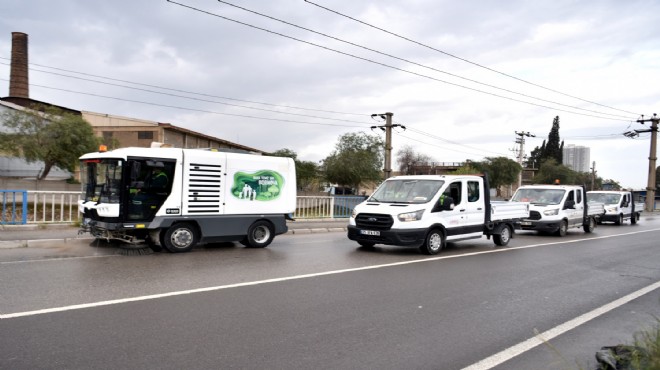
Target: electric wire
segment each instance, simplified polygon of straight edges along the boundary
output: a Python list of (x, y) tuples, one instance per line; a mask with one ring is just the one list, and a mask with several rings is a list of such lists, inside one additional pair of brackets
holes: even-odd
[[(269, 109), (246, 106), (236, 104), (228, 103), (205, 99), (192, 97), (170, 93), (163, 92), (141, 88), (106, 82), (80, 77), (68, 75), (31, 68), (29, 70), (55, 75), (70, 78), (112, 86), (119, 87), (156, 94), (192, 100), (197, 101), (206, 102), (247, 109), (297, 116), (320, 119), (346, 122), (366, 124), (371, 124), (368, 122), (364, 122), (334, 118), (316, 116), (296, 113), (286, 112)], [(8, 65), (8, 64), (0, 62), (0, 65)]]
[[(33, 63), (28, 63), (31, 65), (71, 73), (113, 81), (148, 87), (194, 95), (209, 97), (227, 100), (263, 105), (283, 108), (294, 109), (327, 113), (361, 116), (366, 115), (362, 113), (355, 113), (326, 110), (317, 109), (286, 105), (282, 105), (234, 98), (201, 93), (171, 88), (149, 84), (130, 81), (104, 76), (87, 73), (49, 66)], [(4, 57), (0, 57), (0, 59), (10, 60), (10, 58)]]
[[(339, 127), (360, 128), (364, 129), (365, 126), (347, 125), (327, 123), (311, 122), (282, 119), (262, 117), (246, 115), (227, 113), (201, 109), (191, 108), (179, 106), (164, 104), (142, 101), (122, 98), (92, 93), (83, 92), (72, 90), (30, 83), (31, 86), (54, 90), (83, 95), (103, 98), (121, 101), (168, 108), (205, 113), (236, 117), (271, 121), (292, 123), (314, 125), (330, 126)], [(8, 80), (0, 77), (0, 81), (8, 81)]]
[(615, 114), (608, 113), (587, 109), (537, 97), (496, 86), (455, 74), (422, 64), (403, 58), (358, 44), (333, 36), (282, 20), (256, 11), (221, 0), (215, 0), (221, 3), (254, 14), (297, 28), (347, 44), (398, 60), (437, 72), (484, 86), (503, 91), (513, 94), (553, 104), (578, 110), (620, 118), (629, 119), (629, 117)]
[(497, 70), (444, 51), (431, 46), (398, 34), (376, 26), (339, 12), (307, 0), (303, 1), (325, 10), (378, 30), (418, 45), (435, 51), (448, 56), (501, 75), (542, 89), (575, 99), (602, 107), (618, 111), (635, 115), (640, 114), (609, 106), (585, 99), (534, 83)]
[(166, 0), (170, 3), (199, 12), (252, 28), (313, 46), (364, 61), (402, 72), (414, 75), (469, 90), (501, 98), (534, 106), (572, 114), (614, 121), (622, 121), (620, 119), (598, 116), (590, 114), (576, 112), (513, 98), (462, 85), (443, 80), (430, 76), (400, 68), (384, 63), (373, 60), (368, 58), (362, 57), (325, 46), (293, 37), (274, 31), (240, 21), (217, 14), (188, 5), (171, 0)]

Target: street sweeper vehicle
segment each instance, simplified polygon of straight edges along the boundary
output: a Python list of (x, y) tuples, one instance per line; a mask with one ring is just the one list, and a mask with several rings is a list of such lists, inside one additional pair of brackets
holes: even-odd
[(296, 205), (296, 182), (295, 165), (292, 159), (209, 149), (151, 148), (123, 148), (115, 150), (90, 153), (81, 156), (81, 179), (84, 197), (77, 203), (83, 219), (81, 232), (88, 232), (97, 239), (116, 240), (133, 244), (147, 244), (155, 250), (165, 249), (171, 252), (187, 252), (199, 243), (238, 241), (249, 247), (260, 248), (270, 244), (274, 236), (287, 232), (286, 220), (292, 216)]
[(507, 245), (521, 219), (529, 217), (529, 203), (491, 202), (487, 176), (460, 175), (419, 175), (392, 177), (383, 182), (369, 198), (355, 207), (347, 228), (348, 239), (358, 242), (361, 246), (369, 248), (377, 244), (417, 247), (424, 254), (436, 254), (445, 246), (447, 241), (455, 241), (482, 238), (485, 234), (489, 240), (492, 235), (495, 244), (501, 246)]

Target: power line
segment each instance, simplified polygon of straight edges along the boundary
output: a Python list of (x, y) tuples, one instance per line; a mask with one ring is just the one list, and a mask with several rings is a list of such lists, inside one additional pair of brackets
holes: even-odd
[[(220, 96), (177, 89), (137, 82), (124, 80), (110, 77), (75, 71), (65, 69), (61, 68), (43, 65), (34, 63), (30, 63), (30, 65), (62, 71), (70, 73), (80, 74), (80, 75), (98, 78), (141, 86), (149, 87), (195, 95), (242, 102), (276, 107), (320, 112), (327, 113), (362, 116), (366, 115), (362, 113), (355, 113), (326, 110), (316, 109), (285, 105), (281, 105), (269, 103), (246, 100)], [(0, 57), (0, 59), (10, 60), (10, 58)], [(41, 72), (50, 73), (45, 71)], [(1, 63), (7, 65), (9, 64), (3, 63)]]
[[(206, 113), (229, 116), (246, 118), (282, 122), (303, 124), (312, 125), (318, 125), (339, 127), (362, 128), (366, 128), (363, 126), (347, 125), (299, 121), (282, 119), (270, 118), (246, 115), (226, 113), (207, 110), (184, 107), (150, 102), (122, 98), (90, 93), (71, 90), (30, 83), (30, 87), (39, 87), (54, 90), (77, 94), (121, 101), (141, 104), (162, 107)], [(1, 81), (9, 81), (8, 79), (0, 78)]]
[(364, 61), (385, 67), (432, 80), (477, 92), (497, 97), (530, 105), (557, 111), (584, 116), (608, 120), (621, 121), (620, 119), (598, 116), (590, 114), (580, 113), (558, 108), (513, 98), (458, 84), (436, 78), (419, 73), (410, 71), (380, 62), (338, 50), (325, 46), (317, 44), (280, 33), (233, 19), (217, 14), (171, 0), (166, 0), (170, 3), (193, 10), (198, 12), (216, 17), (252, 28), (303, 43), (330, 51)]
[(300, 29), (328, 38), (382, 55), (434, 71), (484, 86), (521, 96), (538, 100), (544, 102), (579, 110), (585, 111), (593, 113), (628, 119), (629, 117), (586, 109), (557, 102), (529, 95), (493, 85), (485, 83), (425, 65), (387, 53), (358, 44), (333, 36), (317, 31), (280, 19), (221, 0), (216, 1), (238, 9), (254, 14)]
[[(73, 76), (31, 68), (30, 70), (54, 75), (102, 84), (105, 85), (119, 87), (156, 94), (187, 99), (197, 101), (206, 102), (247, 109), (283, 114), (313, 118), (328, 120), (366, 124), (371, 124), (368, 122), (364, 122), (333, 118), (301, 114), (254, 107), (245, 106), (241, 105), (210, 100), (163, 92), (140, 88), (90, 79), (81, 77)], [(5, 63), (0, 63), (0, 65), (10, 65)]]
[(339, 12), (307, 0), (305, 2), (354, 21), (397, 37), (440, 53), (473, 65), (490, 71), (516, 80), (524, 83), (550, 91), (562, 95), (585, 102), (606, 108), (631, 114), (637, 115), (638, 113), (628, 111), (612, 107), (575, 96), (528, 81), (503, 72), (501, 72), (491, 68), (469, 60), (452, 54), (433, 47), (387, 30), (357, 19)]

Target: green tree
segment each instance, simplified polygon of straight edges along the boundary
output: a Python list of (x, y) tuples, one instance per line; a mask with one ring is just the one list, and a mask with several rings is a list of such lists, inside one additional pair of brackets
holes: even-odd
[(424, 165), (428, 165), (432, 162), (432, 158), (426, 154), (415, 152), (414, 148), (409, 145), (405, 145), (397, 152), (396, 157), (397, 162), (399, 165), (399, 170), (401, 174), (406, 175), (410, 175), (414, 174), (414, 170), (417, 166)]
[(512, 159), (504, 157), (488, 157), (482, 162), (479, 163), (482, 170), (488, 173), (490, 186), (497, 190), (497, 196), (501, 198), (501, 186), (509, 185), (517, 181), (518, 175), (522, 170), (522, 166)]
[(548, 136), (548, 139), (543, 152), (542, 151), (541, 158), (540, 163), (541, 163), (549, 159), (554, 159), (557, 163), (561, 164), (563, 160), (563, 155), (562, 150), (563, 146), (563, 142), (560, 143), (559, 128), (560, 128), (559, 121), (559, 116), (556, 116), (553, 121), (552, 127), (550, 132)]
[(555, 159), (548, 159), (541, 164), (538, 171), (534, 177), (533, 182), (541, 184), (553, 184), (557, 180), (562, 184), (577, 184), (578, 179), (577, 177), (577, 173), (566, 166), (557, 163)]
[(479, 174), (483, 171), (479, 162), (466, 161), (464, 164), (451, 174), (460, 175), (472, 175)]
[(537, 168), (540, 166), (543, 152), (545, 151), (546, 141), (547, 140), (543, 140), (542, 144), (540, 147), (538, 146), (530, 152), (530, 154), (529, 158), (527, 162), (527, 167), (530, 168)]
[(324, 178), (331, 183), (335, 183), (339, 185), (347, 185), (354, 188), (358, 188), (363, 183), (369, 181), (379, 181), (382, 175), (381, 172), (383, 164), (383, 140), (378, 136), (362, 133), (348, 133), (341, 136), (338, 141), (333, 152), (323, 160), (321, 165)]
[(311, 186), (314, 182), (318, 181), (319, 175), (319, 166), (315, 162), (309, 161), (301, 161), (297, 159), (297, 153), (291, 149), (283, 148), (272, 153), (269, 155), (280, 157), (288, 157), (293, 159), (296, 167), (296, 180), (298, 189), (306, 189)]
[(100, 140), (94, 135), (92, 126), (80, 116), (55, 107), (39, 105), (25, 111), (11, 110), (4, 112), (0, 117), (5, 129), (0, 135), (0, 150), (11, 155), (22, 157), (29, 162), (42, 161), (45, 166), (39, 175), (37, 180), (43, 180), (54, 166), (73, 172), (78, 164), (80, 155), (97, 150)]

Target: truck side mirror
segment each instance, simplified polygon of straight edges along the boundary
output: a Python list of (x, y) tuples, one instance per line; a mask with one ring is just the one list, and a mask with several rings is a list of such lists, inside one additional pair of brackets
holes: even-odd
[(575, 201), (573, 200), (566, 200), (565, 202), (564, 209), (575, 209)]
[(434, 206), (431, 212), (437, 212), (451, 210), (454, 208), (454, 201), (452, 197), (446, 196), (441, 196)]

